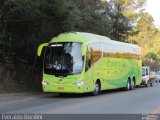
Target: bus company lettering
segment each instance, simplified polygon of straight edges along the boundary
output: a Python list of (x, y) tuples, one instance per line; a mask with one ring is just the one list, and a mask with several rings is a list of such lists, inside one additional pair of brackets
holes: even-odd
[(107, 67), (120, 68), (124, 68), (125, 66), (125, 62), (114, 60), (111, 61), (112, 60), (107, 61), (106, 67), (107, 65)]

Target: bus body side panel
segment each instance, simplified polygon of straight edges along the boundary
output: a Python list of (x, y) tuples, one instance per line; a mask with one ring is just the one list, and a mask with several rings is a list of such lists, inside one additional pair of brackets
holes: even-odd
[(86, 92), (93, 92), (94, 91), (95, 79), (98, 77), (94, 74), (95, 72), (94, 67), (91, 67), (91, 68), (87, 70), (84, 74), (86, 74), (84, 76), (85, 84), (84, 88)]
[(106, 58), (102, 58), (97, 62), (95, 63), (94, 68), (94, 72), (93, 76), (92, 76), (94, 80), (98, 79), (98, 77), (101, 81), (101, 88), (102, 90), (111, 89), (120, 88), (125, 87), (127, 83), (128, 77), (135, 77), (136, 81), (136, 83), (138, 86), (141, 82), (141, 62), (140, 60), (130, 59), (114, 58), (104, 57)]

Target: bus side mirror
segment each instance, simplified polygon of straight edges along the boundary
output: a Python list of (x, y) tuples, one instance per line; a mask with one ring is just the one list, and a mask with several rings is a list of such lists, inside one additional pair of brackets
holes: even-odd
[(43, 43), (38, 46), (37, 55), (38, 56), (40, 57), (41, 55), (41, 53), (44, 47), (48, 46), (48, 43)]

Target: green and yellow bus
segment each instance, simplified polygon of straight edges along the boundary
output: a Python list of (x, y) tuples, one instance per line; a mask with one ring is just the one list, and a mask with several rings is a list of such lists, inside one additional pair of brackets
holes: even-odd
[(37, 55), (41, 57), (41, 52), (43, 48), (45, 48), (43, 70), (43, 75), (42, 86), (44, 92), (65, 93), (86, 93), (90, 92), (94, 95), (98, 95), (101, 90), (115, 89), (120, 88), (124, 88), (127, 90), (131, 90), (142, 83), (142, 73), (141, 52), (140, 48), (136, 45), (116, 41), (106, 37), (94, 34), (82, 32), (71, 32), (69, 33), (65, 33), (58, 36), (52, 39), (49, 43), (45, 43), (41, 44), (38, 48)]

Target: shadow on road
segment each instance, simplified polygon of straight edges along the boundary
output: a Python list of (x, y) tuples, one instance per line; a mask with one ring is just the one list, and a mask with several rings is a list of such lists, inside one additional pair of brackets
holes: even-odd
[[(66, 98), (64, 99), (71, 98), (79, 98), (94, 97), (98, 97), (96, 96), (92, 96), (92, 94), (90, 93), (86, 93), (76, 94), (62, 93), (58, 94), (60, 93), (43, 93), (46, 97), (47, 98)], [(141, 89), (146, 89), (151, 87), (139, 86), (137, 87), (133, 90), (127, 91), (121, 88), (122, 89), (118, 89), (106, 90), (101, 91), (100, 95), (97, 96), (102, 96), (112, 94), (114, 94), (126, 92), (130, 92), (135, 91)]]

